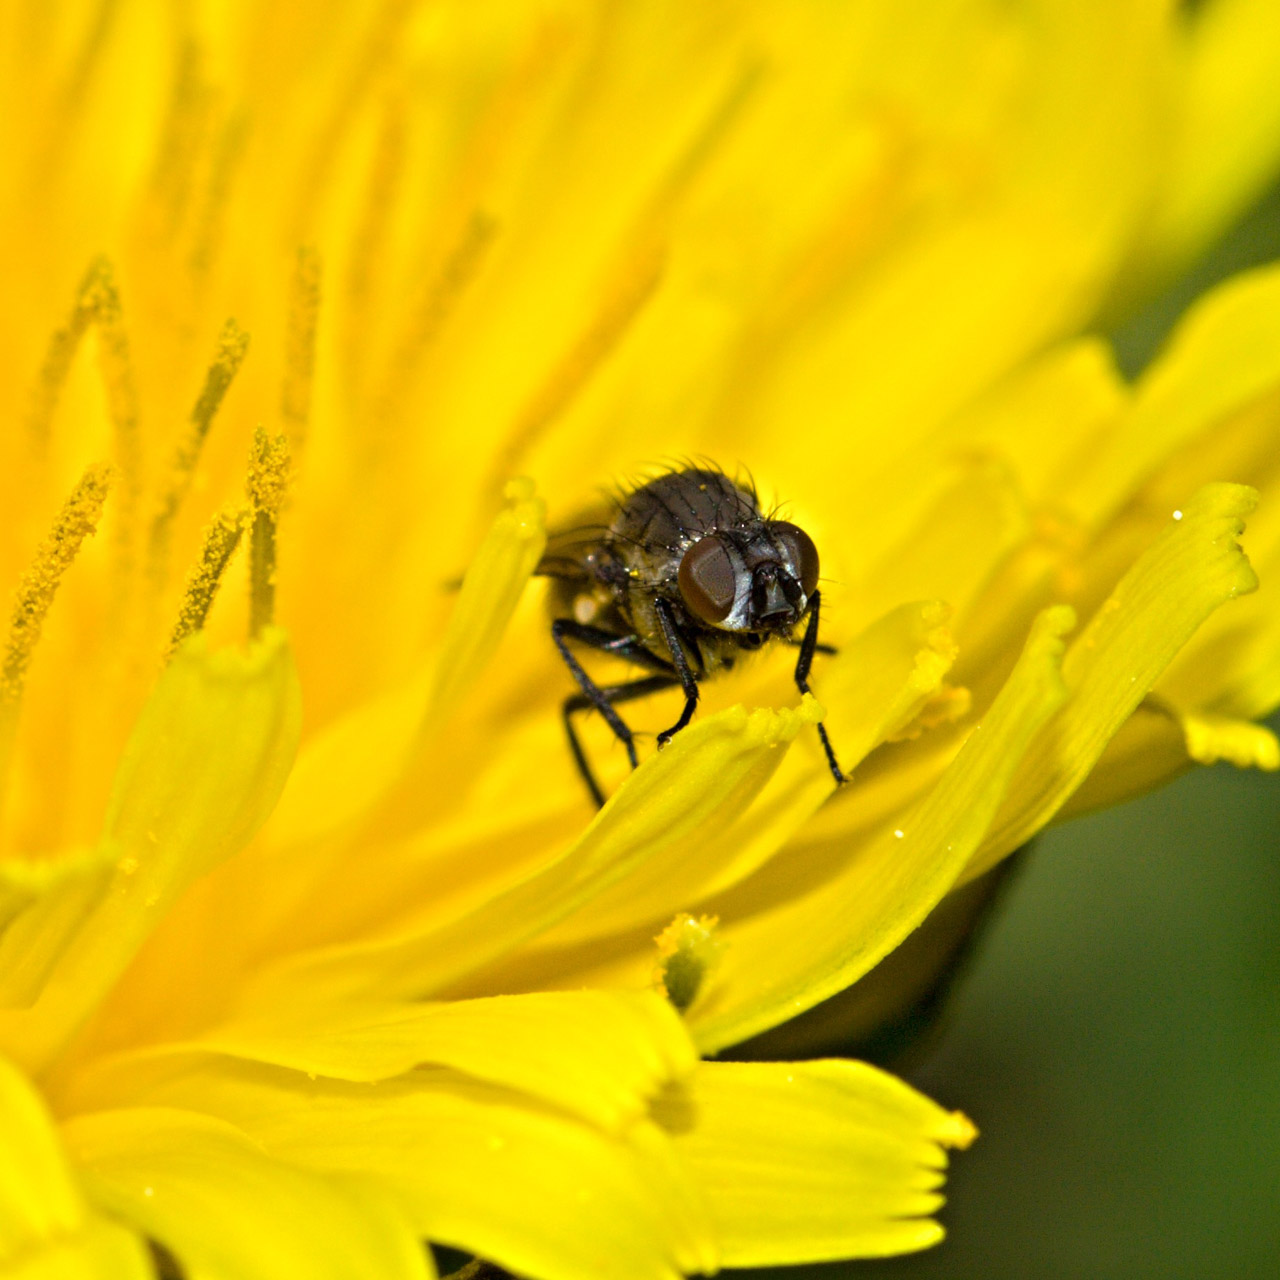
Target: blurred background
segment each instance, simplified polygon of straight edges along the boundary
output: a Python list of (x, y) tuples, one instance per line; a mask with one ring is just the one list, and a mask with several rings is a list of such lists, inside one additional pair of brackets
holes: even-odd
[[(950, 1237), (939, 1249), (902, 1259), (734, 1273), (762, 1280), (1174, 1280), (1276, 1280), (1280, 1275), (1280, 776), (1218, 767), (1188, 773), (1157, 793), (1051, 831), (1036, 842), (989, 922), (929, 1044), (894, 1066), (943, 1105), (964, 1110), (983, 1131), (979, 1142), (953, 1162), (943, 1217)], [(1122, 366), (1130, 375), (1142, 369), (1184, 307), (1206, 288), (1236, 271), (1280, 257), (1279, 186), (1189, 276), (1111, 333)]]

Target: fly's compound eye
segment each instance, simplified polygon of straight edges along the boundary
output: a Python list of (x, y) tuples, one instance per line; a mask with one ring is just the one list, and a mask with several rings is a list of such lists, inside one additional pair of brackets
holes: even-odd
[(702, 622), (713, 626), (723, 622), (730, 615), (737, 597), (737, 571), (734, 560), (724, 542), (716, 535), (708, 535), (693, 543), (682, 556), (678, 571), (678, 586), (684, 601), (691, 613)]
[(788, 522), (775, 521), (770, 523), (770, 530), (777, 542), (785, 551), (795, 576), (799, 581), (806, 597), (811, 596), (817, 587), (819, 579), (819, 555), (815, 544), (808, 534), (797, 526)]

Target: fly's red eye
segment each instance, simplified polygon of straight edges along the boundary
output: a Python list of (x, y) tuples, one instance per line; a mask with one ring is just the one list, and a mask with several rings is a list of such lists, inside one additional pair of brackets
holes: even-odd
[(735, 565), (723, 541), (714, 535), (709, 535), (692, 544), (682, 557), (678, 571), (678, 586), (687, 608), (702, 622), (713, 625), (723, 622), (731, 612), (737, 593)]
[(769, 528), (778, 543), (785, 549), (806, 596), (811, 596), (817, 587), (819, 579), (819, 558), (816, 546), (808, 534), (797, 526), (788, 522), (776, 521), (770, 523)]

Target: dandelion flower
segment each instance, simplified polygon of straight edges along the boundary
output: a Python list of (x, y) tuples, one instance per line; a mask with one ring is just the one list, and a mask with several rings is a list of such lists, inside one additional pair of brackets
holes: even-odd
[[(944, 1152), (974, 1138), (970, 1122), (863, 1063), (708, 1060), (851, 987), (960, 887), (1061, 815), (1122, 797), (1200, 759), (1276, 768), (1277, 742), (1253, 721), (1280, 701), (1280, 611), (1258, 584), (1280, 573), (1280, 504), (1254, 505), (1279, 468), (1280, 272), (1238, 279), (1203, 301), (1136, 386), (1120, 379), (1090, 322), (1183, 265), (1254, 193), (1280, 157), (1274, 76), (1230, 74), (1226, 50), (1274, 46), (1261, 5), (1205, 5), (1193, 20), (1143, 4), (957, 5), (910, 29), (893, 6), (601, 4), (267, 6), (209, 12), (138, 2), (16, 8), (4, 18), (5, 218), (0, 570), (13, 589), (0, 686), (0, 1265), (19, 1274), (148, 1276), (152, 1242), (188, 1276), (429, 1276), (428, 1239), (545, 1280), (664, 1276), (916, 1249), (936, 1242)], [(632, 773), (604, 734), (591, 742), (612, 798), (596, 815), (561, 739), (563, 684), (533, 574), (548, 524), (651, 461), (691, 454), (749, 465), (820, 545), (832, 655), (798, 703), (782, 651), (711, 684), (697, 720)], [(837, 795), (811, 726), (822, 718), (853, 778)], [(639, 727), (670, 723), (658, 699), (636, 707)]]

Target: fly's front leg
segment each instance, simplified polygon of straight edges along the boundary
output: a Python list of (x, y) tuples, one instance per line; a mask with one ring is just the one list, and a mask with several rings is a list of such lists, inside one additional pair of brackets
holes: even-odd
[(688, 660), (678, 634), (669, 603), (659, 598), (655, 603), (655, 610), (668, 648), (671, 654), (674, 668), (685, 697), (685, 705), (677, 722), (672, 727), (658, 735), (657, 743), (660, 748), (666, 745), (674, 735), (689, 723), (696, 709), (699, 696), (697, 679)]
[[(800, 650), (794, 674), (795, 683), (802, 694), (811, 692), (808, 682), (808, 677), (815, 653), (819, 650), (818, 633), (820, 602), (820, 592), (815, 590), (810, 598), (810, 609), (808, 623), (800, 646)], [(833, 777), (838, 785), (844, 784), (846, 778), (839, 766), (824, 724), (819, 723), (816, 727)]]

